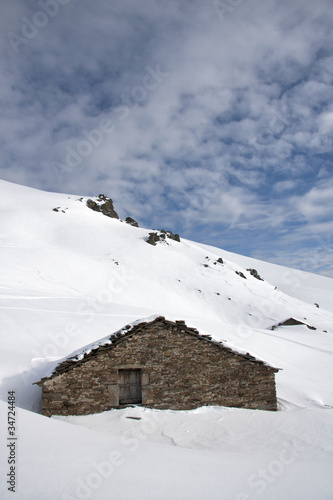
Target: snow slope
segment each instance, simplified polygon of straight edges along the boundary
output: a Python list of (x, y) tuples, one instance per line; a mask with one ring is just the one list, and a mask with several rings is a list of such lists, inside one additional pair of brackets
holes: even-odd
[[(131, 226), (88, 209), (85, 197), (48, 193), (0, 181), (0, 309), (1, 319), (0, 384), (1, 422), (6, 421), (7, 390), (15, 390), (18, 407), (18, 475), (16, 499), (77, 498), (213, 499), (280, 498), (333, 498), (330, 476), (333, 463), (332, 429), (333, 381), (333, 283), (331, 279), (266, 263), (186, 240), (163, 242), (154, 247), (145, 243), (150, 230)], [(225, 408), (204, 408), (188, 412), (161, 412), (139, 408), (113, 411), (87, 417), (45, 418), (40, 415), (40, 389), (32, 383), (40, 379), (57, 361), (88, 344), (95, 342), (127, 324), (159, 313), (172, 320), (183, 319), (191, 326), (282, 369), (276, 376), (280, 412), (276, 413)], [(0, 498), (10, 497), (5, 480), (7, 467), (6, 430), (1, 437)], [(304, 325), (269, 329), (291, 316), (317, 329), (311, 330)], [(254, 278), (247, 268), (255, 268), (264, 281)]]

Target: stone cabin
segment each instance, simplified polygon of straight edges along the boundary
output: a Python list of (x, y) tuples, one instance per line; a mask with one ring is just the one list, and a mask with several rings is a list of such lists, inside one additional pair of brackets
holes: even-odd
[(56, 415), (85, 415), (130, 405), (139, 405), (159, 409), (187, 410), (206, 405), (218, 405), (232, 407), (267, 410), (277, 410), (275, 382), (275, 373), (279, 370), (247, 354), (239, 353), (206, 335), (200, 335), (196, 329), (187, 327), (184, 321), (171, 322), (161, 316), (151, 321), (129, 325), (112, 335), (86, 348), (81, 352), (60, 363), (50, 376), (42, 378), (37, 384), (42, 388), (42, 413), (47, 416)]

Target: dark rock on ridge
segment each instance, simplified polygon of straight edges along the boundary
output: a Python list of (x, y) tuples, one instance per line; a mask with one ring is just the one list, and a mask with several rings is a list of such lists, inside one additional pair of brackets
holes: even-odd
[(153, 232), (149, 233), (149, 236), (146, 242), (154, 246), (156, 246), (157, 242), (161, 241), (167, 243), (167, 238), (175, 241), (180, 242), (180, 238), (179, 234), (174, 234), (174, 233), (170, 231), (166, 231), (162, 229), (163, 230), (158, 230), (157, 232)]
[(256, 269), (248, 268), (250, 269), (247, 269), (253, 277), (261, 281), (265, 281), (264, 280), (258, 273)]
[(112, 199), (109, 198), (103, 194), (99, 194), (95, 201), (91, 199), (88, 199), (86, 205), (91, 209), (97, 212), (100, 212), (107, 216), (111, 218), (115, 218), (119, 220), (119, 217), (117, 213), (114, 209), (113, 203)]
[(139, 227), (139, 226), (138, 222), (133, 219), (134, 218), (128, 217), (125, 220), (125, 221), (128, 225), (129, 224), (134, 227)]

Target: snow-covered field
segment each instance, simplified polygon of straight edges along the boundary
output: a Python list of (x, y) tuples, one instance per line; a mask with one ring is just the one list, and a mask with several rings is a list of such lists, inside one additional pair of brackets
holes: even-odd
[[(331, 279), (262, 262), (183, 239), (154, 247), (145, 243), (150, 230), (131, 226), (87, 209), (84, 198), (74, 195), (47, 193), (0, 181), (0, 311), (1, 317), (0, 386), (1, 432), (0, 455), (0, 497), (23, 500), (66, 499), (237, 499), (333, 499), (333, 443), (333, 283)], [(224, 341), (234, 348), (248, 352), (282, 369), (276, 376), (279, 413), (215, 407), (205, 407), (190, 411), (159, 411), (136, 407), (89, 416), (47, 418), (40, 415), (40, 390), (35, 384), (58, 360), (132, 322), (160, 313), (170, 320), (183, 319), (189, 325)], [(7, 403), (8, 391), (16, 391), (16, 493), (8, 491), (9, 454), (7, 421), (8, 411)], [(290, 317), (303, 321), (305, 325), (270, 328)], [(251, 276), (247, 268), (255, 268), (265, 281), (260, 281)]]

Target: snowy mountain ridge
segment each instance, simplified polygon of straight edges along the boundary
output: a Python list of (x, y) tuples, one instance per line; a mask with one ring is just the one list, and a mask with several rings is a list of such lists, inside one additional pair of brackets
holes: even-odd
[[(290, 466), (283, 464), (283, 470), (270, 481), (262, 479), (269, 498), (330, 498), (330, 467), (333, 463), (332, 421), (333, 381), (333, 279), (259, 261), (185, 239), (161, 241), (154, 246), (147, 243), (151, 229), (140, 228), (87, 208), (87, 197), (44, 192), (0, 180), (1, 320), (0, 408), (5, 413), (8, 390), (16, 391), (21, 437), (21, 488), (16, 498), (82, 498), (85, 483), (88, 498), (107, 499), (110, 488), (118, 498), (222, 498), (217, 493), (223, 484), (226, 498), (267, 498), (248, 480), (264, 463), (268, 467), (276, 460), (275, 451), (295, 441), (304, 450)], [(280, 412), (275, 413), (247, 410), (203, 408), (190, 412), (161, 412), (136, 408), (83, 417), (48, 419), (37, 414), (40, 410), (40, 389), (33, 384), (61, 360), (87, 346), (96, 345), (123, 327), (161, 314), (171, 320), (185, 320), (188, 325), (241, 352), (246, 352), (282, 370), (276, 376), (277, 393)], [(107, 447), (125, 448), (122, 439), (137, 439), (138, 448), (129, 454), (124, 452), (125, 462), (132, 465), (139, 490), (129, 484), (123, 489), (127, 469), (119, 465), (116, 476), (102, 477), (100, 487), (92, 487), (87, 480), (96, 469), (91, 464), (104, 460)], [(73, 448), (69, 455), (74, 462), (74, 479), (64, 471), (67, 460), (57, 447), (57, 440), (63, 444), (67, 438)], [(144, 486), (147, 475), (144, 463), (149, 464), (155, 475), (150, 496)], [(170, 460), (180, 464), (182, 457), (188, 461), (189, 467), (173, 470)], [(294, 487), (292, 473), (304, 478), (304, 488)], [(309, 472), (311, 468), (319, 475), (320, 486), (311, 484)], [(207, 477), (195, 477), (189, 472), (204, 467)], [(83, 449), (79, 442), (85, 442), (92, 458), (81, 458)], [(293, 317), (301, 324), (280, 325)], [(166, 486), (169, 474), (174, 474), (175, 484)], [(7, 488), (0, 486), (1, 498), (7, 498)], [(163, 465), (160, 470), (154, 466), (157, 456)], [(225, 468), (228, 476), (219, 476), (220, 467)], [(33, 452), (30, 432), (36, 437)], [(142, 420), (136, 423), (126, 418), (132, 416)], [(143, 425), (152, 426), (151, 433), (144, 430)], [(40, 481), (32, 481), (38, 472)]]

